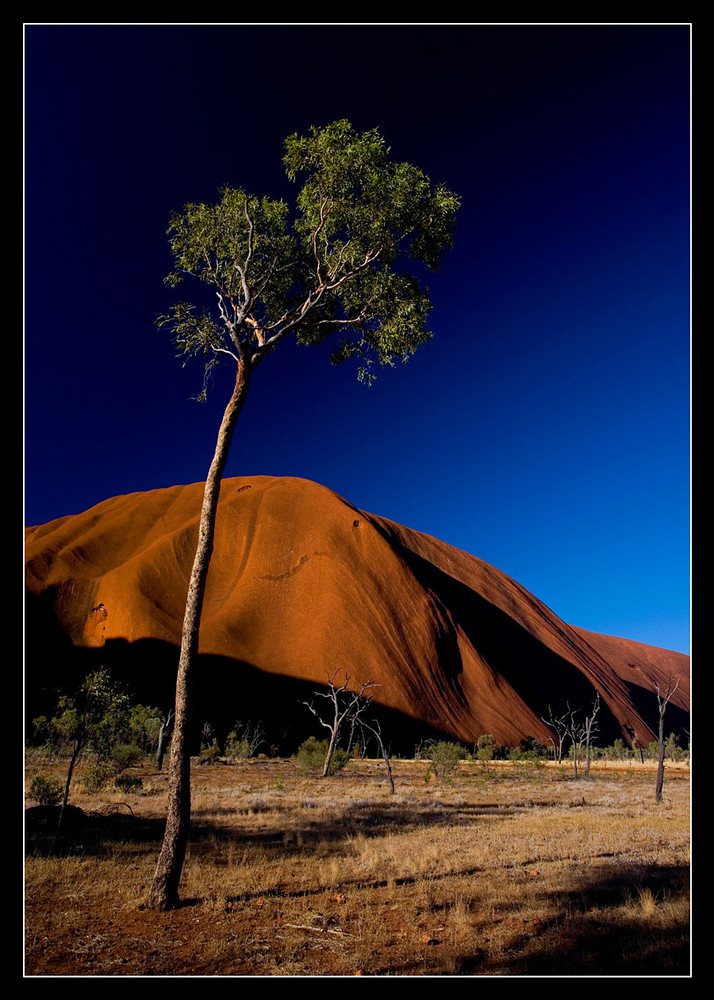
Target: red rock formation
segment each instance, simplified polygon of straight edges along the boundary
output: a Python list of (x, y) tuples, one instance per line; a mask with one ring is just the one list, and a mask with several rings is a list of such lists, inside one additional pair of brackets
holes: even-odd
[[(626, 640), (593, 634), (567, 624), (512, 579), (481, 560), (436, 539), (359, 510), (325, 487), (300, 479), (257, 477), (223, 481), (214, 550), (203, 614), (200, 653), (236, 664), (252, 664), (264, 675), (301, 679), (321, 686), (338, 667), (356, 680), (377, 682), (375, 702), (470, 744), (484, 733), (492, 733), (498, 742), (514, 744), (531, 735), (547, 741), (549, 733), (541, 718), (550, 706), (588, 708), (598, 690), (604, 712), (622, 735), (634, 733), (641, 744), (651, 741), (656, 710), (653, 684), (674, 675), (680, 683), (672, 705), (689, 712), (689, 657)], [(113, 640), (159, 640), (177, 647), (197, 531), (202, 483), (112, 498), (86, 512), (26, 530), (27, 592), (53, 608), (56, 620), (76, 647), (98, 647)]]

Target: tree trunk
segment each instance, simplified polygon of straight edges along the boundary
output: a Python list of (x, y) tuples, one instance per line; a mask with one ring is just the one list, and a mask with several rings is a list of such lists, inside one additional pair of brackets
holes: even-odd
[(335, 747), (338, 730), (337, 725), (331, 732), (329, 744), (325, 761), (324, 763), (322, 776), (323, 778), (328, 776), (329, 770)]
[(156, 759), (156, 766), (158, 770), (162, 770), (166, 747), (168, 741), (170, 725), (173, 718), (173, 712), (171, 712), (167, 718), (162, 719), (160, 728)]
[(658, 736), (658, 768), (657, 772), (655, 800), (656, 804), (660, 804), (663, 800), (664, 762), (665, 755), (664, 736), (664, 712), (662, 707), (660, 707), (659, 729)]
[(75, 743), (71, 758), (66, 779), (63, 800), (60, 809), (54, 843), (60, 831), (69, 797), (72, 778), (75, 765), (81, 754), (85, 744), (78, 738)]
[(178, 888), (183, 866), (190, 825), (190, 767), (189, 734), (192, 675), (198, 652), (199, 627), (207, 577), (213, 546), (215, 521), (222, 478), (236, 421), (247, 396), (249, 385), (249, 371), (243, 364), (239, 364), (233, 393), (224, 413), (205, 487), (201, 512), (197, 546), (189, 586), (184, 618), (177, 678), (174, 723), (169, 766), (169, 789), (167, 817), (164, 838), (148, 902), (150, 909), (166, 911), (178, 905)]
[(378, 733), (377, 736), (380, 749), (386, 768), (391, 795), (395, 793), (395, 786), (393, 778), (390, 760), (380, 733)]

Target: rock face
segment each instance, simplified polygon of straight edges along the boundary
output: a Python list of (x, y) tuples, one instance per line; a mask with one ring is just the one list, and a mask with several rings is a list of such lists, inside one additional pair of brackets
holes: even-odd
[[(598, 635), (566, 624), (519, 584), (483, 561), (438, 540), (355, 508), (328, 489), (301, 479), (256, 477), (223, 481), (214, 549), (203, 613), (197, 703), (238, 719), (279, 716), (282, 724), (299, 715), (297, 694), (307, 697), (338, 669), (358, 682), (376, 682), (374, 701), (413, 732), (440, 733), (470, 744), (485, 732), (512, 746), (531, 735), (547, 743), (550, 733), (541, 717), (565, 708), (588, 709), (599, 691), (601, 742), (620, 736), (650, 743), (656, 729), (657, 707), (654, 685), (675, 677), (680, 684), (667, 712), (668, 731), (685, 724), (689, 707), (689, 657), (628, 640)], [(51, 683), (53, 663), (71, 663), (75, 671), (90, 662), (108, 662), (131, 677), (134, 688), (169, 703), (188, 581), (196, 540), (203, 483), (112, 498), (83, 513), (26, 530), (28, 609), (27, 690)]]

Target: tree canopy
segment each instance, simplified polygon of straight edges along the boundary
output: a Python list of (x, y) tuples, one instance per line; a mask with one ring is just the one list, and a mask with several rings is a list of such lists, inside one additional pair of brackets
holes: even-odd
[(302, 344), (316, 344), (333, 335), (338, 342), (330, 358), (336, 364), (356, 357), (360, 381), (372, 382), (376, 367), (404, 361), (432, 336), (426, 325), (430, 309), (428, 292), (414, 266), (420, 264), (434, 272), (450, 245), (460, 198), (442, 185), (433, 186), (423, 172), (412, 165), (393, 161), (386, 143), (376, 129), (359, 133), (344, 119), (322, 128), (312, 128), (308, 136), (291, 135), (286, 141), (284, 163), (290, 182), (302, 181), (292, 213), (284, 201), (255, 196), (237, 188), (224, 187), (216, 204), (188, 204), (171, 218), (168, 232), (175, 265), (166, 281), (174, 288), (192, 275), (213, 288), (218, 303), (215, 310), (180, 301), (158, 322), (171, 328), (179, 354), (203, 356), (209, 370), (225, 353), (251, 369), (290, 333)]

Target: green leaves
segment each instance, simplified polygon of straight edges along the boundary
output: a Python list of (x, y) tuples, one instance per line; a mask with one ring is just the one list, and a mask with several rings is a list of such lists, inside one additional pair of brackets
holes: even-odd
[(391, 365), (407, 358), (431, 337), (425, 326), (431, 303), (418, 275), (419, 265), (436, 271), (451, 240), (460, 198), (441, 185), (434, 188), (421, 169), (391, 160), (389, 149), (376, 128), (359, 134), (345, 119), (286, 139), (284, 163), (289, 180), (303, 182), (297, 194), (292, 228), (286, 203), (224, 187), (216, 205), (190, 204), (172, 216), (169, 231), (174, 267), (166, 282), (174, 288), (189, 275), (214, 288), (216, 308), (198, 310), (190, 303), (180, 303), (156, 321), (171, 328), (178, 351), (188, 356), (203, 354), (210, 366), (223, 353), (231, 354), (239, 365), (254, 366), (290, 333), (302, 344), (316, 343), (333, 336), (341, 342), (331, 358), (337, 363), (355, 357), (361, 359), (360, 379), (372, 381), (374, 365)]
[[(378, 250), (380, 263), (387, 266), (399, 257), (422, 261), (433, 270), (452, 241), (452, 230), (461, 199), (441, 185), (432, 190), (429, 180), (421, 170), (409, 164), (390, 161), (388, 148), (375, 129), (359, 135), (345, 119), (321, 129), (312, 128), (309, 137), (291, 136), (286, 142), (285, 166), (291, 181), (305, 173), (306, 179), (297, 199), (300, 214), (295, 227), (307, 249), (313, 249), (313, 236), (318, 232), (318, 249), (326, 256), (325, 265), (338, 278), (355, 266), (368, 254)], [(350, 247), (350, 254), (343, 253), (346, 242)]]
[(108, 668), (101, 668), (87, 676), (74, 696), (64, 695), (60, 696), (55, 714), (49, 719), (45, 718), (34, 720), (38, 734), (52, 739), (72, 741), (81, 746), (88, 744), (100, 755), (110, 745), (128, 732), (130, 704), (128, 696), (121, 686), (113, 680)]

